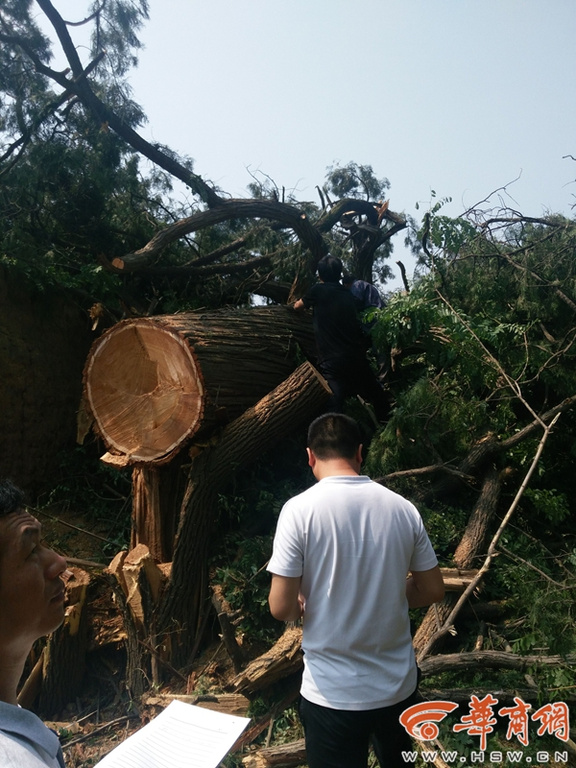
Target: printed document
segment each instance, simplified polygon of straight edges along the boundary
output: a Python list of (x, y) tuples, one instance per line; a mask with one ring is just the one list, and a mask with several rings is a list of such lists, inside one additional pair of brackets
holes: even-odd
[(216, 768), (223, 758), (232, 747), (249, 722), (249, 718), (240, 717), (211, 710), (174, 700), (152, 721), (128, 738), (99, 762), (94, 768)]

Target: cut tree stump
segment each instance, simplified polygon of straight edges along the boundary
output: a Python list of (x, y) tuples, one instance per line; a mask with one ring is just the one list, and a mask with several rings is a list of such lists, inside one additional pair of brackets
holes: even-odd
[(110, 462), (129, 464), (168, 461), (192, 436), (238, 417), (286, 379), (295, 368), (303, 353), (309, 359), (314, 359), (315, 347), (310, 317), (284, 306), (245, 308), (123, 320), (103, 334), (92, 346), (84, 371), (84, 407), (93, 418), (96, 430), (102, 438), (110, 454)]
[(151, 678), (154, 684), (158, 684), (159, 680), (158, 666), (168, 654), (167, 646), (157, 642), (155, 631), (155, 611), (172, 566), (168, 563), (157, 564), (144, 544), (140, 544), (128, 553), (124, 551), (117, 553), (106, 572), (115, 579), (115, 595), (122, 614), (126, 631), (127, 667), (126, 675), (127, 687), (135, 697), (143, 694), (147, 679)]

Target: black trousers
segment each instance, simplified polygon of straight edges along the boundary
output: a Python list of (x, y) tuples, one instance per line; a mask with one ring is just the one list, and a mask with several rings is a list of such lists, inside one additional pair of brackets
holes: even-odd
[(323, 361), (319, 366), (319, 370), (326, 379), (332, 391), (332, 395), (327, 406), (327, 410), (342, 413), (345, 399), (355, 395), (359, 395), (372, 404), (379, 422), (386, 422), (390, 412), (390, 404), (388, 398), (365, 356), (354, 360)]
[(357, 711), (336, 710), (313, 704), (301, 696), (299, 710), (305, 733), (307, 760), (309, 768), (366, 768), (370, 742), (382, 768), (413, 768), (414, 762), (405, 762), (401, 753), (413, 751), (411, 739), (398, 719), (403, 711), (419, 701), (415, 691), (410, 697), (393, 706), (370, 710)]

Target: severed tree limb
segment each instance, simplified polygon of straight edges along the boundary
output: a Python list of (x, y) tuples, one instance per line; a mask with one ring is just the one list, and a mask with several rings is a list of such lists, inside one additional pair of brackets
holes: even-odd
[(472, 483), (476, 480), (473, 475), (463, 473), (462, 471), (446, 463), (430, 465), (404, 470), (400, 470), (389, 473), (379, 478), (374, 478), (374, 482), (384, 484), (392, 480), (403, 478), (414, 477), (438, 473), (445, 473), (456, 477), (468, 483)]
[(301, 671), (303, 664), (303, 656), (301, 648), (302, 632), (301, 627), (288, 627), (282, 635), (267, 652), (253, 660), (233, 681), (234, 690), (240, 692), (254, 692), (265, 688), (290, 675)]
[(569, 665), (573, 666), (576, 662), (576, 655), (572, 654), (565, 657), (557, 655), (551, 656), (528, 655), (524, 656), (502, 651), (480, 651), (464, 653), (444, 654), (428, 657), (419, 661), (419, 666), (424, 676), (429, 676), (448, 671), (455, 671), (478, 668), (489, 669), (513, 669), (522, 671), (532, 667), (560, 667)]
[[(57, 35), (72, 72), (72, 78), (68, 78), (65, 72), (58, 72), (45, 65), (28, 46), (25, 50), (37, 71), (54, 81), (65, 90), (75, 95), (92, 113), (101, 124), (113, 130), (128, 144), (154, 163), (185, 183), (209, 205), (217, 205), (222, 199), (211, 185), (207, 184), (203, 179), (173, 157), (163, 152), (156, 146), (147, 141), (102, 101), (92, 89), (86, 78), (87, 70), (83, 67), (65, 22), (50, 0), (38, 0), (38, 4), (52, 25)], [(10, 36), (11, 41), (23, 48), (21, 41)]]
[(248, 755), (242, 759), (242, 767), (247, 768), (289, 768), (304, 765), (306, 762), (306, 756), (305, 741), (303, 738), (287, 744), (282, 744), (278, 746), (262, 748)]
[[(186, 265), (162, 266), (149, 266), (143, 265), (136, 268), (140, 275), (174, 278), (203, 280), (208, 277), (221, 274), (229, 276), (238, 275), (264, 268), (269, 269), (271, 264), (271, 256), (265, 255), (246, 259), (240, 262), (224, 262), (202, 266), (196, 266), (196, 262)], [(109, 271), (118, 274), (124, 272), (124, 265), (121, 259), (115, 259), (113, 263), (101, 255), (100, 260), (103, 266)]]

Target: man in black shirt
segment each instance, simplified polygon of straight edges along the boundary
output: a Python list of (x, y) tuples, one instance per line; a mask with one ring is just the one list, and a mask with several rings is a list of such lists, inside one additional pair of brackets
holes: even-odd
[(327, 409), (333, 412), (342, 412), (345, 398), (358, 395), (371, 402), (380, 421), (384, 421), (389, 413), (389, 404), (385, 393), (372, 370), (366, 357), (366, 337), (362, 330), (354, 300), (349, 290), (340, 284), (342, 264), (339, 258), (328, 255), (318, 262), (319, 283), (312, 286), (305, 296), (294, 304), (295, 310), (312, 309), (314, 330), (318, 354), (318, 368), (329, 384), (333, 394)]

